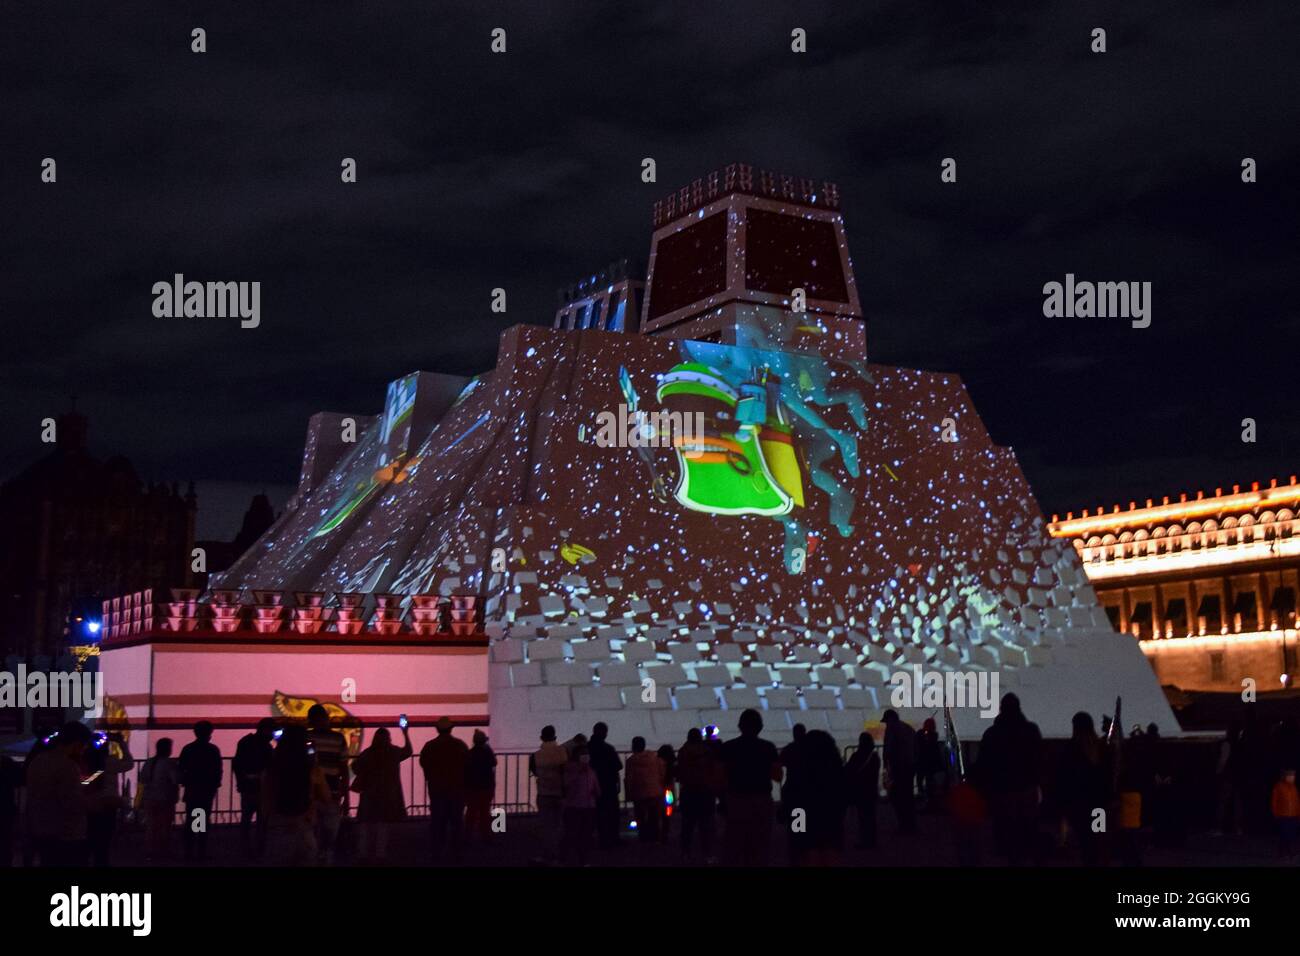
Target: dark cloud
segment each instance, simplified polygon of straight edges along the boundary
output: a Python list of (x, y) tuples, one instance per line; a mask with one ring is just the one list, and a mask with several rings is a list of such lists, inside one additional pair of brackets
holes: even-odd
[[(513, 2), (482, 4), (116, 5), (111, 15), (65, 3), (27, 5), (0, 36), (0, 208), (5, 209), (0, 294), (0, 460), (10, 472), (40, 453), (37, 423), (78, 395), (99, 450), (127, 453), (149, 477), (279, 487), (294, 481), (307, 416), (318, 409), (377, 411), (385, 381), (414, 368), (470, 373), (491, 366), (500, 329), (513, 322), (549, 323), (555, 288), (621, 255), (646, 256), (652, 200), (732, 159), (840, 181), (872, 359), (960, 373), (995, 439), (1014, 446), (1049, 512), (1297, 471), (1299, 424), (1289, 401), (1300, 322), (1292, 282), (1300, 208), (1295, 6), (1281, 2), (838, 4), (763, 5), (737, 2), (584, 5)], [(149, 288), (179, 271), (192, 278), (261, 280), (264, 324), (245, 332), (235, 322), (154, 319)], [(1153, 326), (1136, 331), (1120, 320), (1044, 320), (1041, 286), (1070, 272), (1082, 278), (1154, 282)], [(1260, 183), (1244, 186), (1237, 173), (1243, 155), (1260, 161)], [(959, 184), (939, 184), (939, 159), (958, 158)], [(490, 55), (488, 30), (508, 29), (510, 53)], [(41, 157), (59, 160), (59, 184), (38, 182)], [(641, 157), (658, 159), (659, 184), (639, 182)], [(1092, 27), (1108, 29), (1108, 54), (1087, 51)], [(808, 30), (810, 53), (788, 53), (793, 27)], [(510, 292), (506, 317), (488, 311), (494, 286)], [(339, 183), (342, 157), (358, 159), (360, 182)], [(188, 52), (192, 27), (208, 30), (208, 54)], [(1258, 419), (1259, 443), (1240, 443), (1241, 418)]]

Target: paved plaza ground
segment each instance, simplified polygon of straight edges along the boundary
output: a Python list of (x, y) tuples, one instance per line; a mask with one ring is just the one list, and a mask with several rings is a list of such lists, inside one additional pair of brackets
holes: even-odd
[[(941, 814), (918, 814), (919, 833), (911, 837), (897, 833), (890, 808), (883, 805), (879, 814), (879, 839), (876, 849), (855, 850), (856, 829), (851, 813), (846, 826), (847, 846), (841, 857), (841, 865), (852, 867), (957, 867), (957, 850), (948, 818)], [(1153, 867), (1239, 867), (1287, 865), (1279, 858), (1274, 840), (1264, 835), (1235, 836), (1193, 832), (1179, 847), (1158, 846), (1154, 834), (1143, 833), (1143, 865)], [(465, 842), (459, 865), (491, 867), (536, 867), (541, 841), (535, 814), (508, 815), (504, 833), (493, 834), (485, 840)], [(603, 851), (593, 848), (588, 859), (588, 865), (666, 867), (711, 865), (700, 859), (684, 862), (677, 841), (677, 824), (674, 820), (668, 845), (643, 845), (627, 826), (627, 815), (619, 848)], [(428, 865), (430, 840), (426, 818), (414, 817), (393, 826), (386, 862), (390, 866)], [(180, 853), (179, 830), (175, 835), (173, 860), (147, 865), (144, 858), (144, 833), (133, 825), (124, 825), (116, 837), (113, 858), (114, 866), (185, 866)], [(216, 825), (210, 832), (209, 866), (267, 866), (270, 862), (245, 858), (236, 826)], [(1079, 866), (1079, 855), (1073, 847), (1059, 848), (1044, 828), (1042, 866), (1057, 867)], [(991, 831), (986, 827), (981, 834), (980, 866), (998, 866), (1004, 863), (994, 853)], [(774, 828), (771, 861), (778, 866), (787, 863), (786, 834)], [(341, 864), (350, 864), (352, 838), (345, 832)], [(1119, 867), (1117, 857), (1110, 864)]]

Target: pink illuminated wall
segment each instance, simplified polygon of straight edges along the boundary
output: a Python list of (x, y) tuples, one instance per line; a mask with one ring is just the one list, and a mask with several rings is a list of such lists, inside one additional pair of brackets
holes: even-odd
[[(158, 739), (171, 736), (176, 752), (193, 738), (192, 725), (203, 718), (216, 726), (213, 739), (225, 757), (233, 756), (238, 741), (265, 717), (290, 719), (275, 703), (277, 692), (290, 698), (301, 712), (309, 700), (341, 706), (359, 726), (359, 746), (369, 746), (377, 726), (388, 726), (399, 744), (398, 715), (407, 714), (415, 753), (434, 733), (432, 726), (443, 715), (457, 722), (456, 734), (468, 740), (474, 726), (486, 725), (488, 706), (486, 646), (387, 645), (377, 642), (336, 646), (278, 643), (264, 636), (252, 641), (223, 641), (213, 636), (179, 637), (159, 634), (132, 646), (104, 647), (101, 660), (106, 694), (125, 709), (133, 757), (150, 757)], [(230, 781), (225, 782), (217, 807), (228, 806)], [(421, 793), (407, 793), (408, 802), (420, 802)]]

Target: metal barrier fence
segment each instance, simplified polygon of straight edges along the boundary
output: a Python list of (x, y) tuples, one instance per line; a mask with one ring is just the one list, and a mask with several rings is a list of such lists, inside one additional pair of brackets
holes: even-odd
[[(492, 804), (493, 808), (502, 808), (509, 814), (530, 814), (536, 812), (535, 778), (530, 775), (528, 767), (530, 753), (508, 752), (497, 753), (496, 790)], [(233, 757), (222, 756), (223, 769), (221, 786), (214, 801), (210, 821), (214, 823), (236, 823), (241, 816), (241, 803), (231, 769)], [(402, 782), (408, 815), (419, 816), (428, 815), (427, 791), (417, 752), (401, 764)], [(123, 795), (130, 793), (133, 797), (137, 790), (140, 770), (147, 759), (136, 758), (132, 769), (122, 774)], [(359, 795), (348, 793), (348, 815), (356, 814)], [(184, 806), (177, 806), (177, 821), (183, 822)], [(623, 751), (619, 757), (625, 762), (629, 754)], [(621, 802), (627, 804), (626, 798), (621, 794)]]

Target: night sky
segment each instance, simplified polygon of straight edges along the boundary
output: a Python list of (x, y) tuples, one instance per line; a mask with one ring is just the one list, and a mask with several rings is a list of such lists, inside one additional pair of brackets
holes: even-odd
[[(1300, 319), (1295, 289), (1300, 198), (1299, 10), (1293, 2), (971, 3), (558, 2), (229, 4), (11, 4), (0, 39), (0, 267), (0, 478), (41, 456), (40, 420), (76, 405), (90, 417), (92, 451), (126, 454), (145, 478), (200, 482), (200, 536), (232, 537), (250, 493), (267, 487), (280, 500), (295, 481), (308, 416), (319, 410), (379, 413), (386, 382), (416, 368), (468, 374), (492, 367), (500, 331), (513, 323), (551, 323), (557, 288), (622, 256), (647, 257), (652, 200), (732, 160), (839, 182), (872, 361), (959, 373), (996, 441), (1013, 446), (1047, 514), (1300, 472), (1294, 378)], [(156, 319), (151, 286), (180, 272), (188, 279), (262, 282), (262, 326), (242, 330), (237, 319)], [(1042, 286), (1070, 272), (1084, 280), (1153, 282), (1152, 326), (1134, 330), (1126, 319), (1044, 318)], [(942, 158), (958, 159), (958, 183), (940, 183)], [(792, 28), (807, 29), (809, 53), (790, 53)], [(491, 54), (489, 32), (507, 29), (508, 53)], [(1089, 52), (1093, 27), (1107, 29), (1107, 54)], [(508, 290), (507, 314), (488, 310), (495, 286)], [(359, 182), (340, 182), (342, 158), (357, 159)], [(1258, 183), (1241, 183), (1242, 157), (1258, 161)], [(45, 156), (58, 160), (58, 183), (39, 181)], [(658, 183), (641, 182), (641, 158), (656, 158)], [(207, 29), (207, 53), (190, 52), (192, 28)], [(1257, 420), (1258, 442), (1240, 441), (1244, 417)]]

